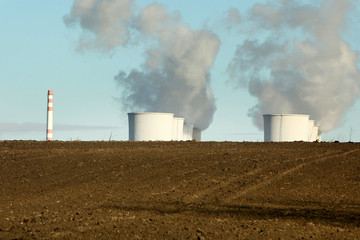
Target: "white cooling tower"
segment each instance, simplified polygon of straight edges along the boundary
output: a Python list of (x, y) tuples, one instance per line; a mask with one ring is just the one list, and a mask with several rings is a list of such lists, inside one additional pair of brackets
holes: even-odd
[(184, 118), (173, 117), (173, 125), (172, 140), (177, 141), (178, 141), (182, 140), (183, 136), (183, 130), (184, 122)]
[(264, 141), (267, 142), (271, 141), (275, 142), (292, 141), (308, 141), (308, 133), (309, 119), (309, 115), (293, 114), (263, 114), (264, 124)]
[(172, 113), (143, 112), (145, 113), (128, 113), (129, 127), (129, 141), (172, 141), (173, 125), (173, 118), (174, 114)]
[(193, 130), (193, 124), (188, 123), (184, 123), (183, 128), (183, 136), (182, 140), (186, 141), (188, 140), (192, 140)]
[(313, 132), (314, 128), (314, 125), (315, 121), (313, 120), (309, 120), (308, 125), (308, 141), (312, 141)]
[(193, 128), (192, 139), (195, 139), (197, 141), (201, 141), (201, 130), (198, 128)]
[(310, 141), (311, 142), (313, 142), (317, 140), (318, 134), (318, 126), (314, 125), (311, 138)]
[(318, 135), (317, 133), (316, 141), (321, 142), (322, 138), (322, 133), (319, 129), (318, 131)]

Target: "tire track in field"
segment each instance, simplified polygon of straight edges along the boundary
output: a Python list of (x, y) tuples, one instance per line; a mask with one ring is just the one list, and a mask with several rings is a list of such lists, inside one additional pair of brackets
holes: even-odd
[(319, 158), (319, 156), (315, 157), (311, 157), (310, 159), (315, 158), (315, 159), (311, 161), (307, 161), (289, 169), (282, 172), (271, 178), (264, 181), (247, 186), (234, 192), (228, 197), (224, 199), (222, 199), (223, 202), (228, 204), (242, 196), (246, 195), (247, 193), (251, 192), (260, 188), (271, 184), (274, 182), (279, 180), (284, 177), (289, 175), (294, 172), (306, 166), (323, 162), (329, 159), (345, 156), (354, 152), (359, 151), (359, 149), (355, 149), (349, 151), (336, 154), (325, 154)]
[[(229, 178), (228, 180), (212, 187), (209, 187), (203, 190), (191, 195), (184, 197), (183, 202), (187, 204), (192, 203), (195, 201), (200, 201), (204, 200), (208, 196), (218, 196), (224, 192), (225, 191), (221, 189), (227, 189), (229, 185), (233, 184), (249, 176), (252, 176), (257, 174), (264, 170), (268, 166), (264, 166), (264, 167), (253, 170), (245, 173), (246, 174), (239, 175), (235, 177)], [(304, 161), (315, 158), (315, 159), (320, 158), (324, 158), (332, 156), (338, 152), (334, 151), (329, 153), (329, 152), (321, 154), (311, 157), (307, 159), (302, 158), (290, 159), (283, 161), (276, 162), (276, 164), (269, 166), (271, 167), (291, 162), (302, 161)], [(270, 181), (270, 178), (269, 180), (266, 181)]]

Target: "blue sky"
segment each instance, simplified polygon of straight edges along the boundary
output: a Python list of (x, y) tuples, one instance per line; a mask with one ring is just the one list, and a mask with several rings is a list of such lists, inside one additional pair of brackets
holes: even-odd
[[(45, 140), (45, 131), (47, 95), (47, 89), (54, 89), (54, 140), (108, 140), (110, 136), (114, 140), (128, 140), (127, 113), (123, 112), (117, 100), (119, 93), (114, 77), (120, 70), (127, 71), (140, 66), (143, 62), (143, 45), (120, 47), (111, 55), (94, 51), (76, 52), (77, 41), (81, 32), (79, 28), (67, 28), (63, 21), (63, 15), (70, 13), (73, 0), (49, 1), (1, 0), (0, 5), (0, 27), (1, 31), (0, 50), (0, 140), (11, 139), (24, 139)], [(254, 126), (251, 118), (247, 116), (248, 109), (256, 104), (256, 99), (249, 94), (246, 89), (235, 88), (227, 83), (228, 77), (226, 69), (234, 54), (237, 45), (241, 43), (246, 36), (236, 31), (228, 32), (222, 22), (225, 12), (230, 8), (237, 8), (241, 14), (255, 4), (263, 1), (240, 1), (230, 0), (209, 2), (204, 0), (186, 1), (157, 1), (167, 6), (168, 11), (179, 11), (184, 22), (194, 29), (205, 27), (217, 34), (221, 42), (221, 46), (211, 71), (211, 87), (215, 95), (217, 108), (212, 124), (203, 133), (203, 141), (263, 141), (263, 133)], [(343, 126), (324, 135), (322, 139), (348, 141), (351, 133), (352, 141), (360, 141), (360, 102), (358, 99), (345, 116)], [(349, 43), (352, 50), (360, 51), (359, 19), (353, 18), (343, 36)], [(154, 2), (149, 0), (138, 0), (137, 5), (141, 7)]]

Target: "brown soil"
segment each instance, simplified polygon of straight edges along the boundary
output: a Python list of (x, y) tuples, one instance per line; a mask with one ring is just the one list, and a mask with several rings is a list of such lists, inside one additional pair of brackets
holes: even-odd
[(0, 145), (0, 239), (312, 239), (360, 239), (360, 143), (247, 143), (219, 142), (59, 142), (2, 141)]

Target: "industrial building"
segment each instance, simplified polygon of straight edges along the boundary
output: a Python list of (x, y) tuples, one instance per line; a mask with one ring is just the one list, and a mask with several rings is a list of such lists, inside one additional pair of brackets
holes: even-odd
[(319, 130), (319, 126), (315, 125), (315, 121), (309, 119), (310, 115), (296, 114), (263, 114), (264, 126), (264, 142), (282, 142), (299, 141), (310, 142), (317, 141), (321, 141), (321, 133)]
[(174, 113), (146, 112), (139, 112), (135, 113), (128, 113), (129, 129), (129, 141), (182, 141), (194, 140), (201, 141), (201, 130), (197, 128), (194, 128), (193, 124), (187, 123), (185, 119), (180, 117), (174, 117)]
[[(129, 141), (187, 141), (192, 140), (201, 141), (201, 129), (194, 127), (193, 123), (188, 123), (185, 118), (178, 117), (174, 117), (174, 113), (148, 112), (137, 112), (133, 113), (128, 113), (129, 129)], [(282, 142), (301, 141), (308, 142), (321, 141), (321, 133), (318, 125), (316, 125), (314, 120), (311, 120), (309, 115), (299, 114), (263, 114), (264, 126), (264, 142)]]

